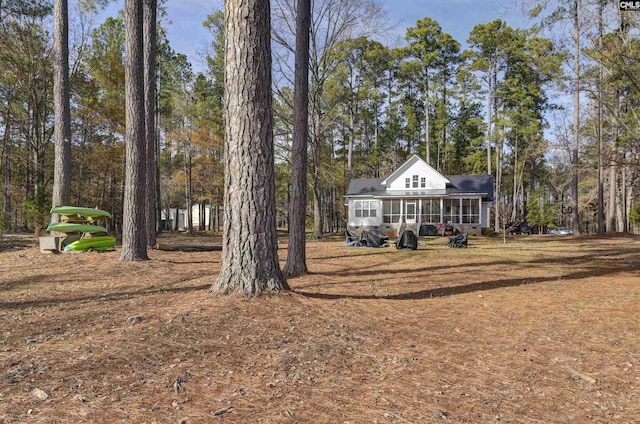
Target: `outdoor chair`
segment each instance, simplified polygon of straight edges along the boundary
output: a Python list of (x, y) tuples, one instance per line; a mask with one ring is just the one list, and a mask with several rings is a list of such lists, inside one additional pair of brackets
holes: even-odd
[(380, 239), (381, 245), (388, 245), (389, 237), (385, 234), (380, 231), (381, 230), (375, 229), (372, 232), (372, 234)]
[(383, 234), (379, 232), (376, 234), (376, 230), (370, 232), (363, 230), (360, 236), (359, 241), (359, 246), (366, 247), (379, 247), (388, 246), (387, 240), (388, 238)]
[(346, 245), (349, 246), (360, 246), (360, 238), (357, 236), (347, 228), (345, 230), (346, 241)]
[(418, 247), (418, 239), (414, 232), (409, 230), (404, 230), (400, 235), (396, 241), (396, 249), (401, 250), (416, 250)]
[(467, 248), (468, 233), (464, 233), (455, 235), (449, 237), (448, 246), (451, 248)]

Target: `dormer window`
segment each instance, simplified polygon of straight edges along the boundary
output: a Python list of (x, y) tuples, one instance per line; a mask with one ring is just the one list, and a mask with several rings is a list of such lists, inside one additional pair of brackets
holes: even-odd
[(406, 178), (405, 181), (405, 188), (411, 188), (411, 180), (410, 178)]
[(419, 175), (413, 175), (412, 178), (413, 186), (411, 187), (415, 188), (418, 188)]

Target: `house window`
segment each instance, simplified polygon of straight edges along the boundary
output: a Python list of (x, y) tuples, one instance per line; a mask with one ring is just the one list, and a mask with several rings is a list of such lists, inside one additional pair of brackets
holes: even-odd
[(400, 220), (400, 200), (383, 200), (383, 223), (398, 223)]
[(444, 211), (444, 219), (445, 223), (449, 223), (454, 224), (460, 223), (460, 207), (461, 199), (444, 199), (443, 203)]
[(419, 175), (413, 175), (412, 178), (413, 185), (411, 186), (414, 188), (418, 188)]
[(467, 223), (476, 224), (480, 222), (480, 203), (479, 199), (462, 199), (462, 222)]
[(376, 217), (377, 213), (377, 201), (363, 200), (356, 200), (355, 203), (355, 218), (361, 218)]
[(440, 199), (423, 199), (421, 209), (421, 223), (427, 223), (436, 224), (441, 222), (441, 218)]
[(425, 188), (426, 186), (426, 177), (421, 177), (420, 182), (420, 186), (421, 188)]
[(405, 188), (411, 188), (411, 180), (410, 178), (406, 178), (405, 181)]

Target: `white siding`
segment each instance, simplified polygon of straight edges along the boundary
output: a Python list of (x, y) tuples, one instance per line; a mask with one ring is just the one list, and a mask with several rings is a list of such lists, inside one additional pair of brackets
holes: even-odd
[[(360, 198), (356, 199), (350, 198), (348, 205), (349, 210), (348, 213), (349, 220), (348, 225), (353, 227), (364, 226), (378, 226), (382, 224), (382, 203), (380, 200), (370, 199), (364, 199)], [(369, 210), (375, 211), (375, 216), (356, 216), (356, 202), (361, 202), (363, 201), (369, 202)]]
[[(446, 189), (447, 179), (426, 163), (422, 161), (417, 161), (404, 171), (405, 172), (400, 173), (392, 179), (387, 181), (386, 189), (394, 191), (399, 190), (407, 190), (406, 185), (406, 180), (408, 177), (411, 184), (409, 189), (413, 190), (428, 189), (435, 189), (442, 190)], [(418, 176), (418, 187), (413, 187), (413, 180), (414, 176)], [(422, 178), (425, 178), (425, 187), (421, 186)]]

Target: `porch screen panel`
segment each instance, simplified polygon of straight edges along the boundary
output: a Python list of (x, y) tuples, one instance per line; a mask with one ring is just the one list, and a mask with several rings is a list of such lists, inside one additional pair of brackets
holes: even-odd
[(444, 217), (445, 223), (457, 224), (460, 223), (460, 199), (444, 199)]
[(383, 223), (398, 223), (400, 220), (400, 200), (383, 200)]
[(422, 199), (421, 218), (421, 222), (424, 223), (435, 224), (440, 223), (441, 220), (440, 199)]
[(462, 199), (462, 222), (465, 223), (478, 224), (480, 221), (480, 204), (479, 199)]

